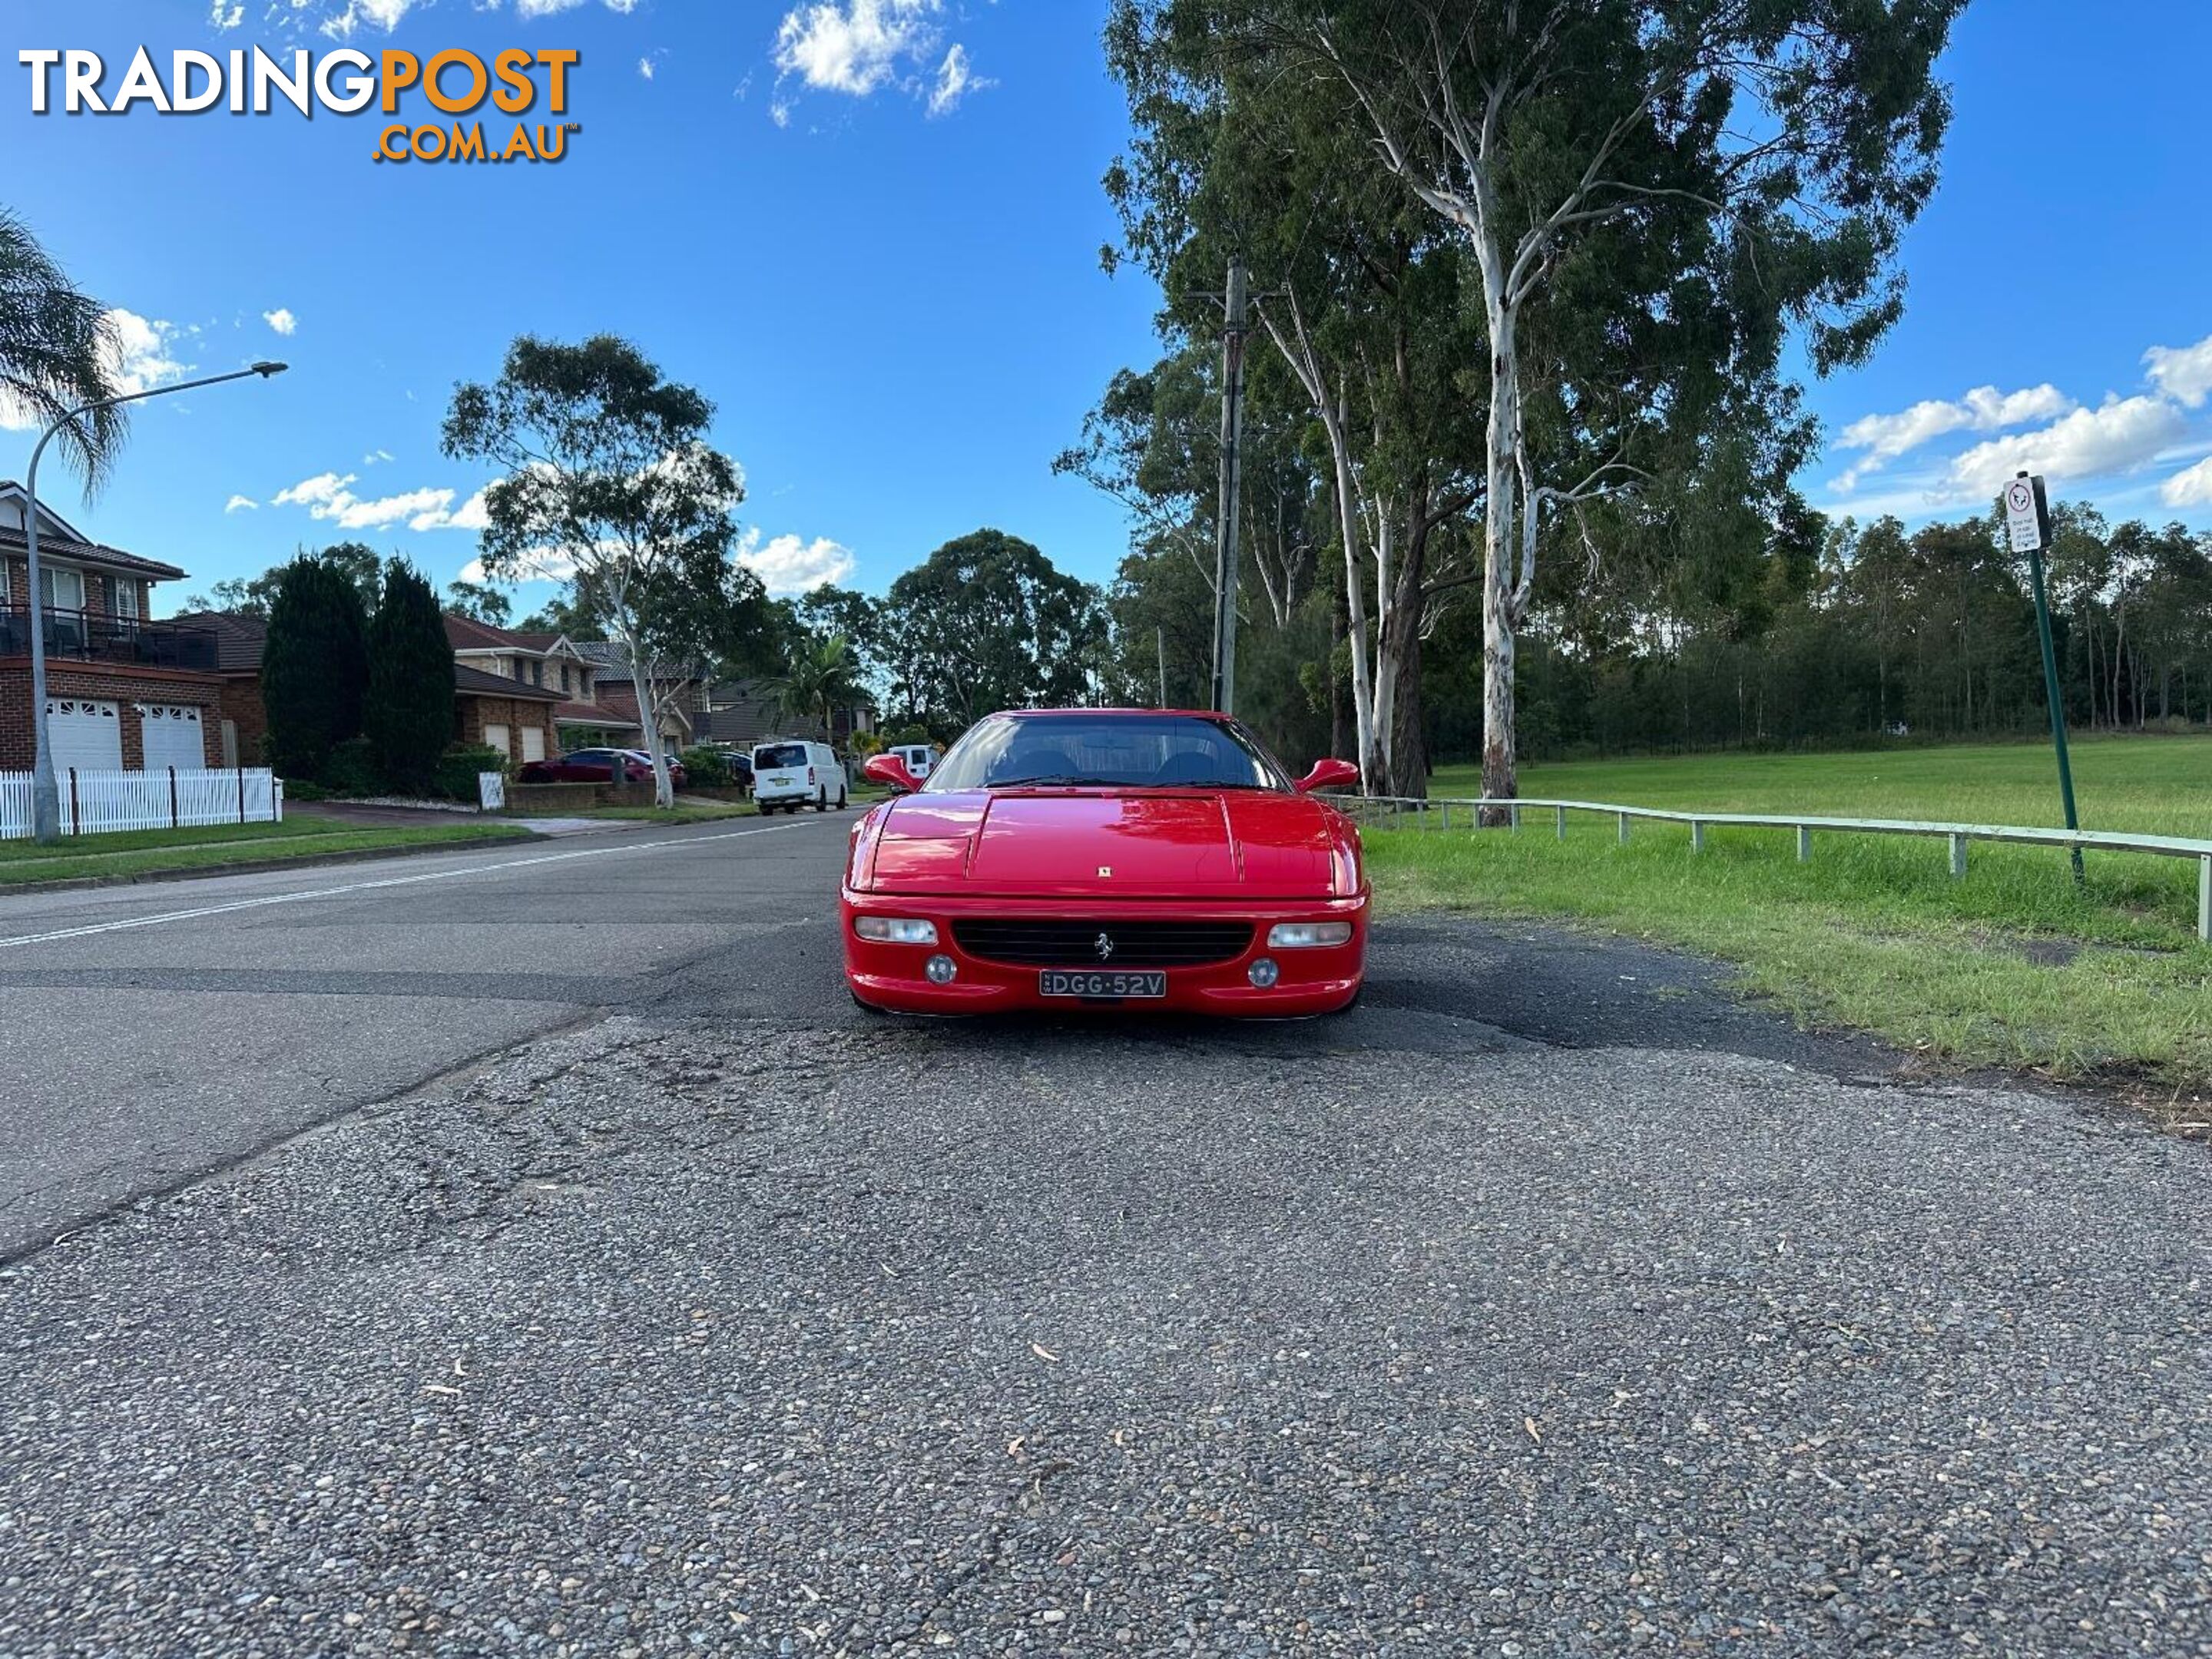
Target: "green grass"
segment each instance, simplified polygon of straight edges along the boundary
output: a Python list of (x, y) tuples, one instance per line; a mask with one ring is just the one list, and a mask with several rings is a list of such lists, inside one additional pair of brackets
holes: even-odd
[(432, 845), (510, 840), (529, 835), (521, 826), (479, 821), (393, 828), (364, 828), (334, 819), (297, 817), (280, 824), (254, 823), (131, 832), (67, 839), (50, 848), (26, 841), (0, 842), (0, 885), (94, 878), (125, 878), (172, 872), (218, 871), (228, 866)]
[[(1530, 765), (1521, 769), (1520, 791), (1525, 796), (1596, 800), (1662, 808), (1755, 812), (1800, 811), (1823, 815), (2056, 826), (2064, 823), (2053, 755), (2047, 742), (1819, 754), (1721, 755)], [(2081, 828), (2212, 836), (2212, 737), (2077, 738), (2072, 757)], [(1480, 794), (1478, 767), (1440, 768), (1431, 781), (1431, 796), (1468, 798)]]
[[(1856, 1027), (1955, 1062), (2038, 1069), (2063, 1079), (2111, 1078), (2179, 1094), (2212, 1085), (2212, 950), (2196, 941), (2197, 868), (2193, 860), (2089, 854), (2086, 889), (2075, 888), (2062, 851), (1974, 845), (1965, 879), (1953, 880), (1942, 841), (1818, 835), (1810, 864), (1799, 865), (1790, 831), (1708, 829), (1705, 854), (1692, 855), (1686, 826), (1638, 823), (1624, 848), (1612, 820), (1577, 816), (1561, 842), (1549, 813), (1530, 813), (1520, 834), (1383, 830), (1368, 836), (1377, 895), (1388, 908), (1464, 908), (1497, 915), (1565, 919), (1707, 953), (1740, 965), (1741, 983), (1808, 1024)], [(2045, 824), (2058, 821), (2048, 750), (2019, 745), (1822, 756), (1693, 757), (1528, 768), (1523, 793), (1664, 807)], [(2142, 738), (2082, 743), (2076, 764), (2085, 826), (2212, 836), (2212, 738)], [(1443, 775), (1434, 793), (1474, 793), (1471, 780)]]

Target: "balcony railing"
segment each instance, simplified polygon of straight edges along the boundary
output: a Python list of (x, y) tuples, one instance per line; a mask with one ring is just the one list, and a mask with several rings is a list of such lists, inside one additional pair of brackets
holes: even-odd
[[(217, 667), (217, 639), (212, 631), (184, 623), (148, 621), (99, 612), (46, 607), (44, 611), (46, 653), (52, 660), (128, 664), (210, 672)], [(0, 606), (0, 657), (27, 657), (31, 648), (31, 618), (27, 605)]]

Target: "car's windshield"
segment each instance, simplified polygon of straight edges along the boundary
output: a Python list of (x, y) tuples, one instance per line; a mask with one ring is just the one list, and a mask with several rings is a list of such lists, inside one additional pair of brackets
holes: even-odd
[(753, 763), (755, 770), (802, 767), (806, 764), (806, 750), (803, 744), (766, 745), (755, 750)]
[(926, 787), (934, 793), (981, 789), (1067, 787), (1240, 788), (1275, 790), (1289, 788), (1289, 780), (1249, 733), (1232, 721), (1196, 714), (1005, 714), (985, 720), (965, 734), (933, 769)]

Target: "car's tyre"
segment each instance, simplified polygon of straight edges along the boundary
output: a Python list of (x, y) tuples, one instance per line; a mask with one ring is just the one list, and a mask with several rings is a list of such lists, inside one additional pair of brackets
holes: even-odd
[(821, 789), (814, 809), (819, 813), (826, 813), (829, 809), (829, 801), (825, 785)]
[(842, 787), (837, 804), (837, 811), (843, 811), (848, 809), (848, 793)]

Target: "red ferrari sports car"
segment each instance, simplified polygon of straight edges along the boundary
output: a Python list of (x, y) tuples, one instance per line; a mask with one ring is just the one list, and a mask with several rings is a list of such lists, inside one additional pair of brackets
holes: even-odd
[(870, 811), (854, 830), (841, 908), (847, 976), (854, 996), (870, 1008), (929, 1014), (1104, 1006), (1277, 1017), (1330, 1013), (1350, 1006), (1361, 989), (1370, 896), (1356, 827), (1315, 790), (1358, 781), (1355, 766), (1327, 760), (1295, 782), (1241, 724), (1217, 714), (1141, 710), (1056, 710), (1000, 714), (976, 724), (921, 782), (890, 755), (870, 760), (866, 775), (905, 793)]

